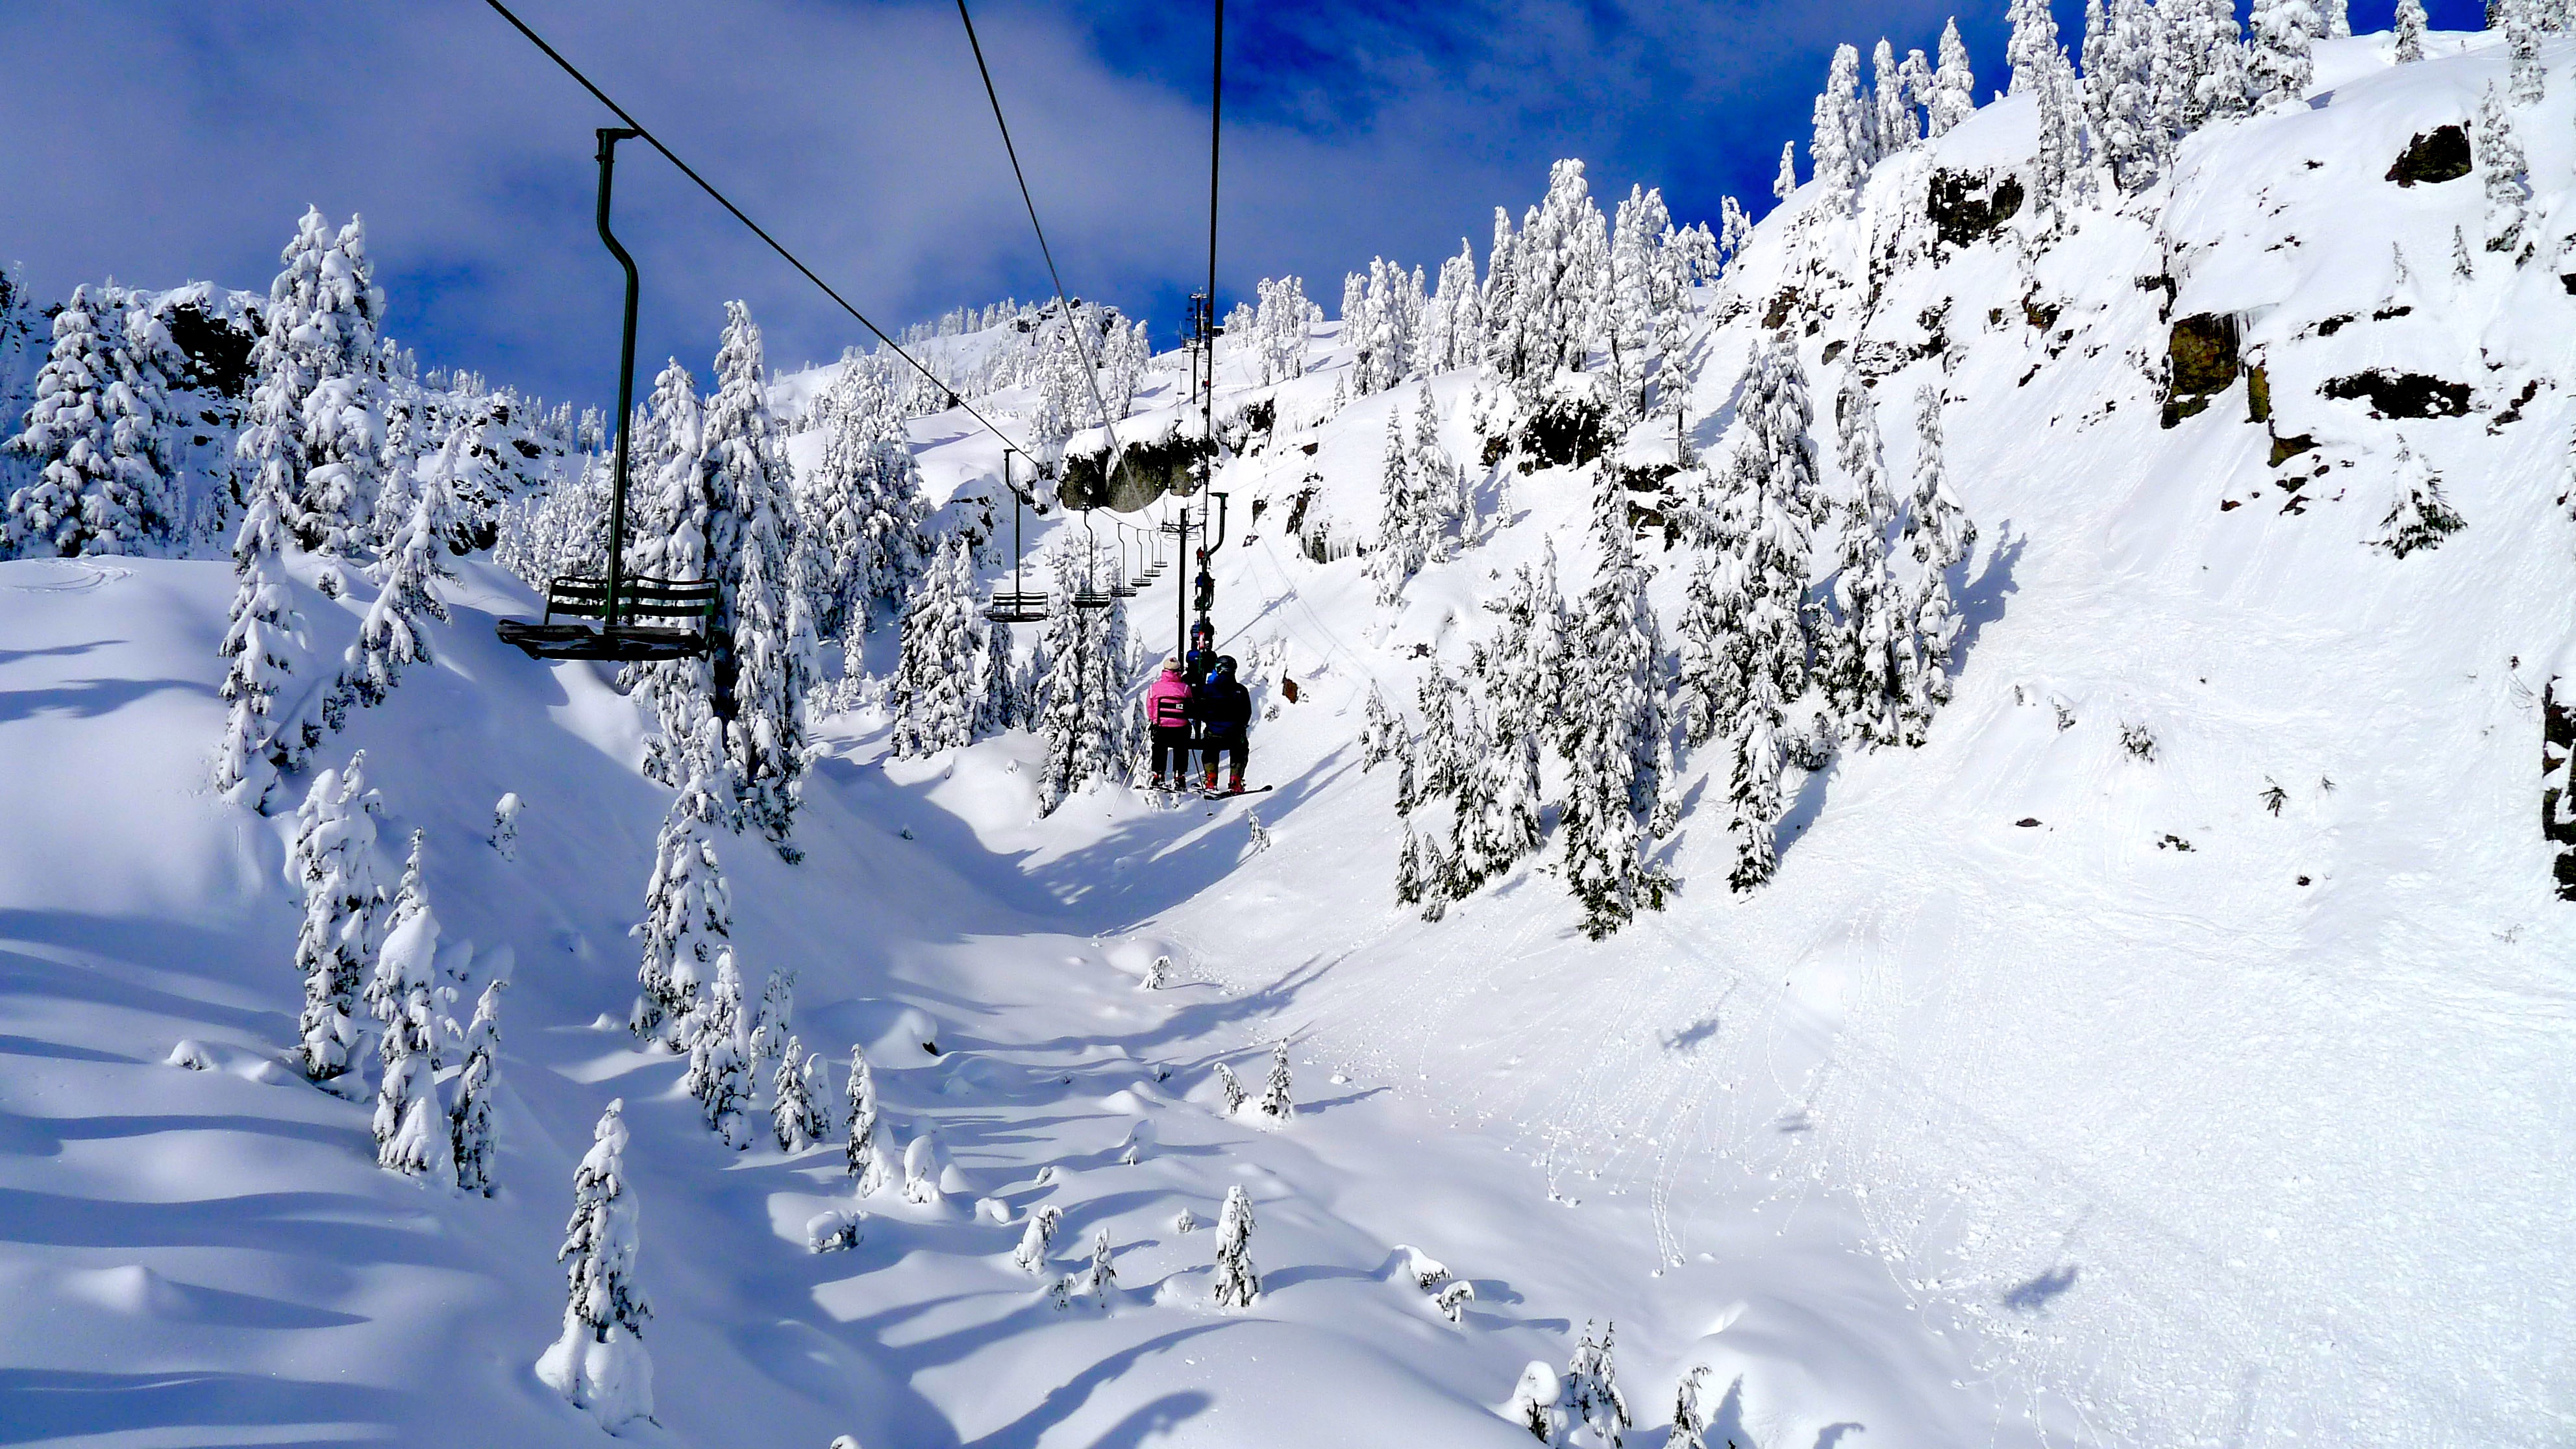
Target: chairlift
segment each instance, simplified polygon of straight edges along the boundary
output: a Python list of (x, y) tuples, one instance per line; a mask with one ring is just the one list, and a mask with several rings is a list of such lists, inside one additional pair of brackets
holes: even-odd
[(1004, 623), (1038, 622), (1048, 618), (1048, 598), (1044, 590), (1030, 591), (1024, 586), (1021, 539), (1021, 513), (1027, 499), (1010, 481), (1010, 451), (1004, 451), (1004, 484), (1012, 494), (1014, 505), (1013, 587), (1008, 590), (997, 589), (983, 615), (988, 621)]
[(1134, 598), (1139, 590), (1140, 577), (1130, 574), (1127, 568), (1127, 535), (1129, 530), (1124, 524), (1113, 524), (1117, 529), (1119, 556), (1117, 567), (1109, 592), (1116, 598)]
[(1087, 536), (1092, 538), (1094, 547), (1087, 553), (1083, 581), (1068, 600), (1075, 609), (1096, 610), (1109, 607), (1117, 599), (1115, 594), (1101, 590), (1093, 580), (1096, 563), (1096, 539), (1089, 521), (1090, 510), (1085, 508), (1083, 526)]
[(623, 559), (639, 280), (636, 265), (610, 229), (614, 146), (641, 133), (631, 128), (597, 129), (599, 176), (596, 215), (598, 234), (625, 271), (625, 287), (617, 437), (614, 452), (606, 569), (603, 576), (567, 575), (550, 578), (541, 620), (503, 619), (495, 622), (497, 636), (536, 659), (645, 661), (695, 657), (710, 648), (709, 629), (718, 604), (718, 589), (712, 580), (669, 580), (626, 574)]

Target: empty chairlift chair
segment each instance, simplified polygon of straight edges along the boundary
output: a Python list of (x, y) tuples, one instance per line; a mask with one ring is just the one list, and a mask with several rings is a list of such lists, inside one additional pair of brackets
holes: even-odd
[(618, 414), (619, 430), (614, 453), (607, 564), (603, 575), (562, 575), (549, 580), (543, 615), (535, 622), (510, 618), (495, 622), (498, 636), (536, 659), (663, 660), (705, 653), (718, 601), (717, 585), (711, 581), (675, 581), (628, 574), (624, 570), (625, 509), (639, 284), (636, 266), (609, 228), (615, 142), (640, 134), (620, 127), (598, 129), (599, 178), (597, 224), (600, 236), (624, 269), (626, 280)]

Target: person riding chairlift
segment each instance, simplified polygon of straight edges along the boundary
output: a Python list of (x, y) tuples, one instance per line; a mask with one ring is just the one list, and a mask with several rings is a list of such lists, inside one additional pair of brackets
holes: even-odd
[(1242, 794), (1248, 746), (1248, 726), (1252, 711), (1247, 690), (1235, 679), (1236, 660), (1228, 655), (1216, 658), (1204, 683), (1196, 689), (1192, 711), (1202, 730), (1200, 745), (1203, 790), (1217, 792), (1217, 765), (1220, 754), (1229, 756), (1230, 771), (1226, 794)]
[(1184, 673), (1183, 661), (1176, 657), (1165, 660), (1161, 673), (1148, 688), (1146, 702), (1152, 759), (1153, 789), (1177, 789), (1188, 776), (1194, 744), (1192, 736), (1193, 690)]

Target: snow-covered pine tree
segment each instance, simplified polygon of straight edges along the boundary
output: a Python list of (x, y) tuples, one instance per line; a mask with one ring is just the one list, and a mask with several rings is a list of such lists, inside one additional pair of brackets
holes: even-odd
[(1729, 878), (1732, 889), (1745, 893), (1768, 881), (1777, 867), (1777, 825), (1782, 812), (1782, 775), (1786, 762), (1782, 739), (1783, 709), (1772, 674), (1760, 671), (1752, 675), (1732, 728), (1733, 760), (1728, 783), (1728, 834), (1736, 854)]
[(1772, 190), (1776, 199), (1786, 202), (1798, 189), (1794, 159), (1794, 142), (1784, 142)]
[[(1448, 895), (1459, 898), (1504, 873), (1519, 860), (1536, 853), (1542, 842), (1539, 763), (1541, 744), (1524, 711), (1506, 710), (1498, 700), (1490, 711), (1461, 710), (1461, 719), (1469, 725), (1475, 747), (1459, 792), (1452, 847), (1447, 862), (1451, 880)], [(1517, 729), (1516, 733), (1503, 732), (1507, 721)], [(1489, 730), (1483, 714), (1490, 714), (1493, 722)]]
[(1947, 21), (1938, 48), (1938, 65), (1932, 77), (1931, 97), (1927, 105), (1927, 133), (1934, 138), (1940, 138), (1974, 112), (1976, 105), (1974, 90), (1975, 80), (1968, 53), (1953, 17)]
[(1740, 585), (1727, 576), (1736, 566), (1736, 550), (1723, 551), (1697, 548), (1677, 630), (1679, 638), (1674, 706), (1686, 743), (1695, 747), (1706, 743), (1732, 722), (1741, 696), (1744, 656), (1732, 607), (1744, 595)]
[(920, 575), (901, 626), (899, 662), (887, 694), (894, 720), (891, 736), (893, 754), (903, 759), (971, 743), (983, 730), (990, 712), (984, 629), (968, 547), (962, 536), (944, 538), (929, 568)]
[(879, 1110), (869, 1065), (859, 1044), (852, 1044), (848, 1084), (848, 1113), (846, 1125), (845, 1162), (857, 1196), (865, 1197), (883, 1186), (888, 1173), (879, 1127)]
[(1106, 1310), (1116, 1289), (1116, 1272), (1112, 1256), (1112, 1246), (1108, 1228), (1104, 1225), (1096, 1231), (1083, 1290)]
[(1907, 612), (1889, 564), (1888, 531), (1895, 521), (1896, 507), (1888, 487), (1874, 403), (1857, 370), (1846, 370), (1837, 402), (1839, 460), (1853, 492), (1843, 508), (1833, 595), (1838, 617), (1821, 642), (1820, 663), (1828, 698), (1841, 724), (1841, 735), (1872, 745), (1896, 743), (1904, 734), (1900, 714), (1905, 695), (1899, 660), (1907, 644)]
[(717, 610), (710, 622), (714, 713), (724, 724), (724, 750), (740, 812), (734, 824), (756, 826), (787, 860), (799, 858), (789, 839), (807, 761), (804, 705), (813, 677), (814, 635), (792, 568), (795, 520), (789, 468), (768, 399), (760, 332), (742, 302), (730, 302), (705, 427), (708, 487), (725, 511), (709, 530), (709, 559), (720, 585)]
[(2486, 250), (2514, 256), (2523, 245), (2527, 202), (2531, 194), (2524, 151), (2515, 133), (2511, 112), (2492, 81), (2482, 94), (2474, 129), (2474, 148), (2478, 158), (2486, 206)]
[[(678, 582), (702, 581), (719, 575), (710, 544), (720, 530), (728, 540), (735, 535), (727, 505), (713, 494), (704, 445), (704, 411), (690, 374), (674, 358), (657, 377), (651, 397), (639, 411), (629, 462), (636, 480), (633, 567), (642, 575)], [(632, 673), (634, 691), (645, 700), (656, 731), (647, 741), (645, 775), (676, 788), (695, 775), (710, 781), (720, 809), (713, 819), (730, 820), (734, 794), (726, 777), (721, 730), (702, 731), (700, 722), (712, 717), (714, 689), (712, 662), (704, 655), (637, 667)]]
[(1905, 741), (1910, 745), (1920, 744), (1934, 712), (1951, 697), (1952, 649), (1960, 625), (1948, 575), (1968, 556), (1977, 532), (1946, 484), (1940, 393), (1927, 384), (1916, 393), (1917, 444), (1911, 500), (1902, 535), (1919, 569), (1910, 606), (1910, 645), (1898, 653), (1905, 668)]
[(635, 1280), (639, 1206), (623, 1171), (622, 1155), (629, 1142), (620, 1100), (612, 1100), (596, 1127), (594, 1143), (575, 1171), (574, 1206), (557, 1260), (566, 1264), (568, 1290), (563, 1333), (535, 1365), (539, 1379), (612, 1430), (652, 1414), (651, 1365), (641, 1342), (641, 1325), (652, 1313)]
[(292, 692), (294, 667), (302, 651), (283, 552), (287, 542), (283, 500), (265, 475), (251, 480), (248, 510), (232, 547), (237, 584), (220, 655), (230, 661), (218, 694), (230, 707), (214, 767), (215, 788), (263, 811), (279, 772), (297, 767), (322, 737), (318, 711), (306, 708)]
[(803, 1095), (811, 1113), (810, 1123), (813, 1140), (818, 1143), (831, 1139), (840, 1129), (833, 1108), (828, 1064), (820, 1052), (806, 1053), (802, 1071)]
[(714, 982), (684, 1027), (691, 1060), (681, 1085), (699, 1102), (705, 1122), (729, 1147), (745, 1149), (751, 1140), (746, 1120), (754, 1096), (755, 1076), (745, 1037), (742, 982), (731, 946), (721, 946), (716, 952)]
[(1597, 473), (1591, 533), (1597, 556), (1596, 580), (1583, 599), (1574, 637), (1581, 642), (1573, 666), (1560, 751), (1568, 767), (1567, 793), (1560, 823), (1565, 881), (1584, 911), (1584, 930), (1591, 939), (1600, 940), (1628, 923), (1638, 908), (1659, 910), (1676, 883), (1649, 856), (1649, 821), (1662, 786), (1657, 771), (1664, 731), (1662, 646), (1645, 587), (1651, 572), (1635, 555), (1626, 490), (1613, 469)]
[[(312, 383), (300, 399), (305, 465), (292, 523), (300, 544), (315, 552), (341, 556), (366, 543), (381, 479), (383, 356), (378, 339), (386, 298), (373, 284), (362, 219), (354, 214), (316, 258), (306, 308), (285, 345), (301, 352)], [(272, 333), (280, 326), (273, 312), (269, 324)], [(319, 222), (318, 213), (308, 213), (307, 222)]]
[(1598, 1449), (1621, 1449), (1623, 1431), (1632, 1425), (1630, 1412), (1616, 1380), (1612, 1343), (1616, 1323), (1606, 1326), (1597, 1346), (1593, 1341), (1588, 1321), (1568, 1368), (1564, 1394), (1574, 1428), (1585, 1429)]
[(1077, 593), (1105, 592), (1112, 563), (1105, 548), (1086, 530), (1063, 530), (1050, 554), (1055, 584), (1041, 647), (1046, 669), (1033, 701), (1045, 747), (1038, 783), (1040, 813), (1049, 815), (1074, 792), (1096, 782), (1121, 779), (1133, 749), (1125, 690), (1130, 652), (1123, 601), (1114, 598), (1103, 608), (1077, 608), (1072, 601)]
[[(380, 1168), (451, 1186), (457, 1182), (452, 1120), (439, 1104), (431, 1055), (435, 1025), (428, 987), (413, 983), (406, 988), (385, 1021), (379, 1045), (381, 1076), (373, 1123)], [(387, 943), (390, 958), (400, 938)]]
[(1919, 139), (1919, 129), (1908, 95), (1906, 73), (1889, 41), (1882, 37), (1877, 43), (1872, 58), (1871, 128), (1878, 156), (1891, 155)]
[(91, 500), (104, 498), (115, 485), (105, 394), (115, 379), (111, 348), (100, 327), (97, 304), (86, 286), (77, 288), (52, 321), (52, 348), (36, 379), (34, 400), (8, 446), (38, 477), (10, 494), (0, 548), (17, 556), (72, 556), (87, 552), (116, 552), (114, 537), (100, 540), (90, 522)]
[(1609, 277), (1607, 223), (1589, 195), (1583, 162), (1566, 158), (1553, 164), (1546, 198), (1526, 215), (1518, 245), (1521, 370), (1517, 376), (1527, 403), (1563, 369), (1580, 370), (1600, 333)]
[(1258, 1103), (1261, 1112), (1275, 1122), (1283, 1122), (1294, 1116), (1293, 1087), (1287, 1042), (1282, 1039), (1275, 1043), (1264, 1092)]
[(1403, 727), (1386, 704), (1380, 690), (1372, 683), (1364, 708), (1364, 723), (1360, 744), (1363, 773), (1392, 756), (1395, 746), (1394, 742)]
[(1052, 1239), (1061, 1222), (1061, 1209), (1054, 1205), (1041, 1203), (1032, 1207), (1026, 1220), (1022, 1237), (1013, 1254), (1013, 1264), (1025, 1272), (1037, 1274), (1044, 1272)]
[(782, 1152), (797, 1154), (807, 1150), (824, 1135), (815, 1103), (811, 1100), (806, 1072), (810, 1060), (797, 1037), (789, 1035), (772, 1076), (773, 1104), (771, 1113), (773, 1136)]
[(1259, 300), (1255, 315), (1255, 361), (1261, 381), (1267, 385), (1303, 376), (1308, 337), (1308, 303), (1302, 289), (1302, 279), (1293, 276), (1274, 280), (1263, 278), (1257, 293)]
[(1612, 235), (1606, 326), (1611, 366), (1609, 406), (1613, 422), (1632, 423), (1644, 416), (1648, 355), (1658, 343), (1658, 313), (1671, 305), (1663, 276), (1662, 240), (1672, 226), (1659, 193), (1632, 185), (1631, 195), (1617, 205)]
[[(794, 972), (774, 970), (767, 976), (758, 1006), (751, 1016), (744, 1040), (755, 1093), (759, 1076), (769, 1069), (769, 1064), (781, 1060), (792, 1038)], [(786, 1064), (789, 1070), (800, 1064), (791, 1062)]]
[(1241, 1184), (1231, 1185), (1219, 1216), (1212, 1299), (1218, 1308), (1249, 1308), (1259, 1293), (1259, 1278), (1249, 1255), (1249, 1241), (1255, 1222), (1249, 1195)]
[(2428, 18), (2421, 0), (2398, 0), (2393, 23), (2392, 59), (2397, 64), (2420, 62), (2425, 57), (2424, 40), (2428, 27)]
[(2101, 111), (2097, 131), (2117, 186), (2128, 195), (2143, 191), (2162, 174), (2170, 146), (2167, 122), (2159, 104), (2166, 88), (2159, 84), (2159, 64), (2167, 46), (2162, 12), (2144, 0), (2111, 0), (2103, 61), (2106, 68), (2099, 89)]
[(2088, 134), (2079, 79), (2063, 52), (2035, 59), (2031, 71), (2038, 121), (2038, 145), (2032, 168), (2034, 205), (2048, 216), (2049, 235), (2062, 234), (2073, 222), (2074, 215), (2089, 202), (2094, 169), (2087, 145)]
[(830, 387), (823, 458), (799, 500), (803, 525), (825, 559), (823, 586), (814, 600), (814, 627), (824, 637), (872, 629), (880, 609), (900, 604), (924, 554), (921, 524), (927, 515), (918, 466), (905, 434), (901, 407), (878, 370), (853, 357)]
[(2049, 0), (2010, 0), (2006, 17), (2011, 30), (2006, 45), (2006, 62), (2012, 73), (2008, 93), (2018, 95), (2035, 79), (2038, 70), (2062, 62), (2059, 35)]
[(1377, 540), (1368, 557), (1368, 570), (1376, 581), (1378, 605), (1391, 609), (1401, 604), (1404, 587), (1427, 559), (1421, 544), (1421, 514), (1423, 510), (1413, 451), (1407, 441), (1400, 409), (1390, 408), (1381, 468), (1380, 519)]
[(1807, 619), (1803, 604), (1817, 485), (1816, 460), (1808, 432), (1813, 420), (1805, 376), (1792, 340), (1773, 332), (1756, 344), (1738, 403), (1738, 421), (1745, 434), (1736, 451), (1740, 463), (1721, 471), (1734, 495), (1719, 510), (1732, 513), (1743, 562), (1734, 577), (1743, 594), (1736, 613), (1745, 642), (1748, 671), (1769, 675), (1777, 697), (1784, 701), (1803, 693), (1808, 683)]
[(2188, 100), (2181, 111), (2184, 129), (2194, 129), (2209, 121), (2245, 115), (2255, 98), (2249, 56), (2233, 0), (2203, 0), (2195, 7), (2187, 3), (2174, 28), (2173, 59), (2191, 72)]
[(1711, 1449), (1706, 1437), (1710, 1429), (1710, 1409), (1701, 1402), (1705, 1383), (1710, 1373), (1708, 1365), (1696, 1365), (1683, 1375), (1677, 1387), (1671, 1426), (1665, 1449)]
[(2443, 539), (2465, 527), (2464, 521), (2446, 499), (2439, 480), (2401, 435), (2393, 470), (2396, 477), (2394, 502), (2370, 546), (2400, 560), (2412, 552), (2437, 547)]
[(1415, 803), (1456, 794), (1469, 762), (1463, 754), (1456, 715), (1464, 690), (1435, 660), (1417, 683), (1416, 706), (1424, 724), (1414, 753)]
[(375, 873), (374, 846), (381, 799), (364, 783), (364, 751), (359, 751), (343, 771), (324, 770), (314, 778), (299, 812), (288, 865), (304, 894), (304, 917), (297, 940), (296, 965), (304, 983), (304, 1003), (298, 1026), (298, 1066), (309, 1079), (328, 1084), (351, 1071), (362, 1034), (356, 1017), (366, 969), (376, 947), (376, 920), (385, 903)]
[(411, 492), (411, 515), (372, 571), (380, 586), (364, 617), (356, 640), (346, 650), (333, 700), (326, 702), (326, 717), (336, 716), (350, 699), (370, 708), (383, 702), (407, 665), (431, 662), (431, 653), (422, 620), (448, 621), (447, 609), (431, 586), (438, 580), (454, 581), (447, 543), (456, 527), (452, 482), (466, 467), (472, 439), (465, 429), (452, 430), (436, 457), (423, 462)]
[(997, 734), (1025, 723), (1030, 713), (1023, 700), (1013, 661), (1014, 638), (1010, 623), (986, 620), (981, 621), (983, 643), (976, 660), (980, 678), (975, 693), (981, 705), (975, 726), (977, 736)]
[(2310, 0), (2253, 0), (2250, 15), (2251, 36), (2248, 63), (2251, 87), (2260, 105), (2285, 106), (2301, 102), (2313, 79), (2312, 40), (2322, 27)]
[(499, 1084), (500, 1030), (498, 1020), (499, 996), (506, 982), (495, 979), (484, 987), (462, 1041), (464, 1060), (456, 1080), (456, 1097), (449, 1124), (457, 1184), (462, 1191), (489, 1197), (496, 1191), (496, 1149), (493, 1116)]
[(1395, 898), (1399, 904), (1412, 905), (1422, 903), (1425, 887), (1421, 840), (1408, 822), (1403, 828), (1403, 842), (1398, 853), (1394, 885)]
[(2546, 72), (2537, 53), (2542, 26), (2538, 0), (2506, 0), (2500, 8), (2509, 59), (2509, 84), (2511, 100), (2517, 106), (2535, 105), (2544, 97), (2546, 86)]
[(648, 881), (644, 920), (632, 931), (643, 943), (639, 975), (640, 991), (630, 1015), (630, 1028), (640, 1040), (678, 1046), (683, 1022), (697, 1009), (700, 985), (708, 979), (731, 928), (729, 891), (710, 837), (710, 815), (717, 805), (705, 776), (695, 774), (672, 801), (658, 835), (656, 865)]
[(1870, 159), (1855, 147), (1862, 113), (1858, 96), (1859, 59), (1857, 49), (1846, 44), (1836, 47), (1824, 90), (1816, 97), (1812, 107), (1812, 128), (1809, 152), (1813, 179), (1822, 189), (1829, 212), (1848, 216), (1856, 210), (1859, 187)]

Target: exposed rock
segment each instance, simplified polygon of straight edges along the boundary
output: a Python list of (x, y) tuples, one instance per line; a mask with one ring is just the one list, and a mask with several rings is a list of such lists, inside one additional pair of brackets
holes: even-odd
[(2171, 327), (2168, 351), (2167, 393), (2161, 424), (2168, 428), (2204, 410), (2211, 399), (2232, 385), (2241, 370), (2238, 321), (2233, 314), (2205, 313), (2179, 319)]
[(2471, 150), (2464, 128), (2457, 124), (2448, 124), (2414, 136), (2407, 147), (2395, 160), (2384, 178), (2403, 187), (2411, 187), (2419, 182), (2438, 183), (2466, 176), (2472, 168)]
[(2456, 417), (2468, 413), (2472, 389), (2466, 384), (2448, 382), (2425, 374), (2374, 369), (2329, 381), (2320, 388), (2321, 395), (2338, 400), (2367, 399), (2375, 416), (2395, 418)]
[(1928, 211), (1942, 242), (1955, 247), (1969, 247), (1997, 230), (2020, 210), (2025, 195), (2019, 179), (2010, 172), (1940, 170), (1936, 170), (1929, 179)]

